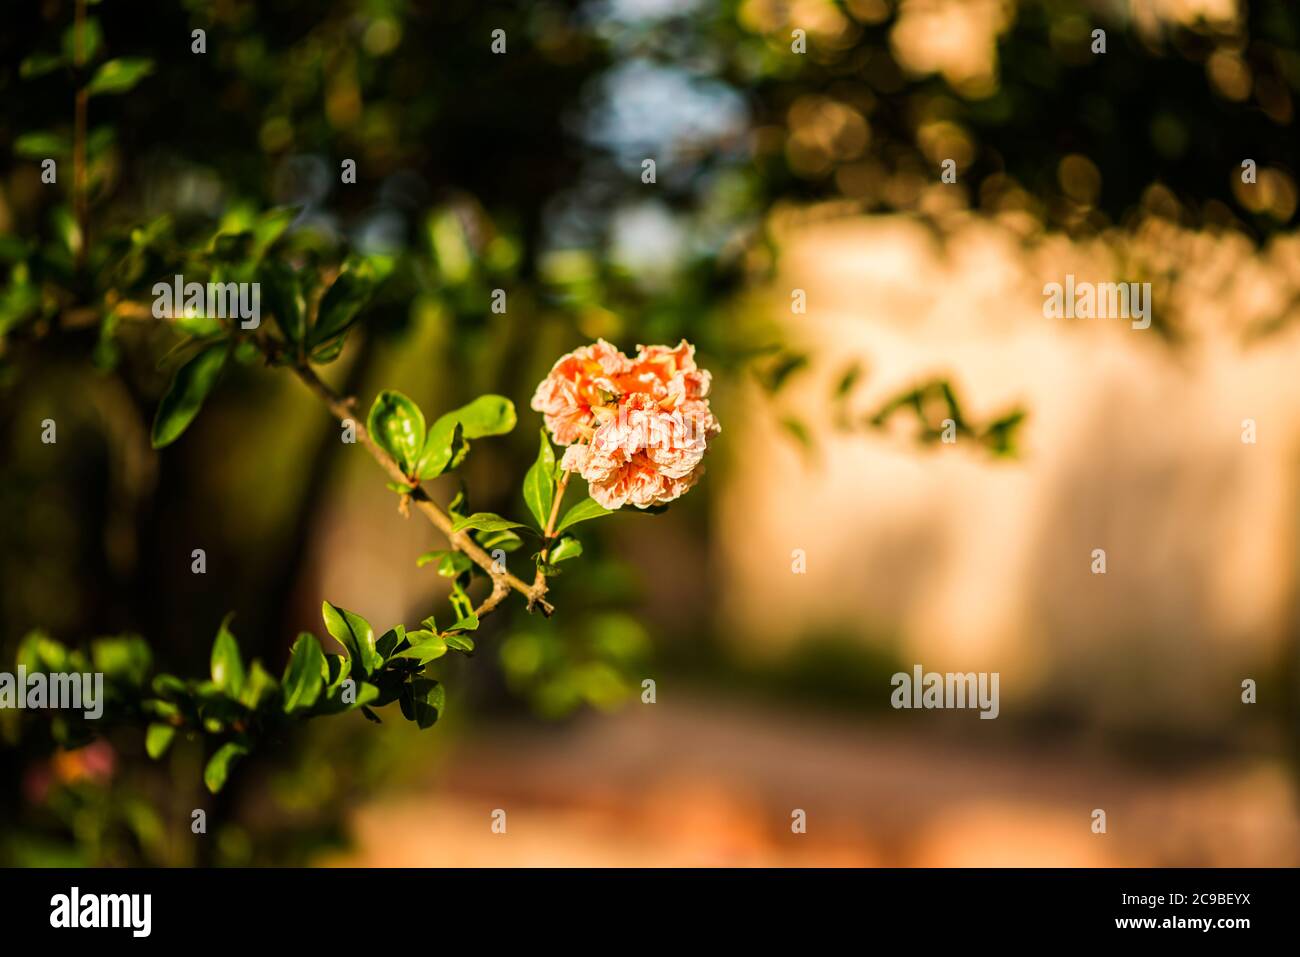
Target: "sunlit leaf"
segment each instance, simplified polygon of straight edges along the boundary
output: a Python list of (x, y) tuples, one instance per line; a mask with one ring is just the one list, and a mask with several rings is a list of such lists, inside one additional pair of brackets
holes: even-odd
[(548, 554), (548, 562), (557, 563), (580, 556), (582, 552), (581, 542), (570, 536), (564, 536), (556, 545), (552, 547)]
[(31, 159), (62, 158), (70, 156), (72, 151), (72, 141), (65, 135), (49, 131), (34, 131), (19, 135), (14, 142), (13, 151), (15, 155)]
[(300, 634), (292, 649), (291, 656), (283, 678), (284, 700), (283, 708), (286, 713), (309, 709), (315, 704), (323, 689), (327, 667), (323, 651), (315, 635), (305, 632)]
[(452, 532), (458, 532), (467, 529), (474, 529), (486, 531), (499, 531), (512, 528), (523, 527), (524, 524), (506, 519), (494, 513), (484, 512), (477, 512), (458, 520), (453, 525)]
[(458, 632), (475, 631), (479, 625), (479, 620), (476, 614), (469, 613), (455, 622), (444, 630), (443, 634)]
[(90, 95), (127, 93), (132, 89), (145, 77), (154, 71), (154, 63), (151, 59), (136, 57), (125, 57), (110, 60), (104, 63), (96, 70), (87, 87)]
[(374, 673), (383, 663), (378, 653), (373, 629), (365, 619), (355, 613), (336, 607), (326, 600), (322, 605), (322, 615), (329, 634), (342, 644), (348, 651), (352, 661), (360, 666), (366, 675)]
[(448, 633), (443, 636), (449, 649), (460, 651), (467, 654), (471, 654), (474, 650), (475, 646), (475, 642), (469, 635), (461, 633)]
[(245, 674), (237, 641), (228, 625), (234, 614), (229, 614), (223, 621), (220, 627), (211, 652), (210, 667), (212, 684), (229, 697), (237, 697), (244, 684)]
[(457, 463), (457, 456), (463, 452), (467, 446), (464, 439), (462, 425), (451, 413), (439, 417), (428, 431), (427, 437), (416, 467), (416, 476), (422, 480), (432, 479)]
[(481, 396), (450, 413), (462, 424), (464, 437), (468, 439), (505, 434), (511, 431), (516, 423), (516, 414), (513, 402), (503, 396), (490, 394)]
[(422, 412), (414, 402), (400, 392), (384, 390), (376, 396), (368, 417), (367, 427), (373, 439), (398, 462), (406, 474), (414, 474), (425, 444), (425, 421)]
[(145, 741), (146, 752), (150, 758), (157, 760), (163, 756), (169, 748), (175, 735), (176, 728), (165, 724), (153, 723), (147, 727)]
[(567, 510), (555, 529), (556, 534), (578, 523), (610, 515), (614, 512), (601, 506), (595, 500), (589, 497)]
[(526, 474), (523, 485), (523, 495), (526, 503), (537, 524), (539, 530), (544, 529), (549, 518), (553, 502), (556, 482), (554, 478), (555, 464), (555, 455), (547, 436), (546, 432), (543, 428), (540, 432), (540, 444), (537, 458)]
[(381, 659), (387, 661), (394, 651), (408, 636), (404, 625), (398, 624), (379, 637), (376, 642), (376, 649)]
[(407, 637), (411, 640), (411, 647), (392, 656), (397, 659), (415, 660), (421, 666), (446, 654), (448, 646), (445, 640), (440, 636), (431, 631), (421, 630), (410, 632)]
[(247, 747), (234, 742), (226, 742), (212, 757), (207, 764), (204, 771), (204, 781), (206, 786), (211, 793), (215, 794), (221, 791), (227, 781), (230, 769), (237, 760), (249, 753)]
[(272, 697), (279, 688), (275, 678), (266, 671), (261, 662), (255, 659), (248, 670), (247, 676), (239, 696), (240, 703), (251, 710), (257, 710), (261, 705)]

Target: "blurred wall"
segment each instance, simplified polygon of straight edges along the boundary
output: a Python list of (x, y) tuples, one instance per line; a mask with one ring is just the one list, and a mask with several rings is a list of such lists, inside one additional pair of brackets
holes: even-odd
[[(1296, 362), (1300, 242), (1288, 236), (1257, 254), (1241, 239), (1193, 233), (1152, 218), (1131, 232), (1080, 243), (1033, 233), (1017, 219), (950, 218), (942, 236), (913, 219), (895, 216), (803, 217), (782, 225), (782, 271), (771, 289), (770, 312), (815, 359), (781, 394), (782, 406), (817, 426), (811, 459), (777, 425), (778, 414), (756, 392), (738, 404), (755, 412), (726, 422), (730, 452), (715, 544), (723, 590), (723, 629), (741, 651), (782, 648), (817, 630), (847, 629), (868, 641), (901, 634), (903, 658), (932, 670), (1000, 670), (1003, 702), (1048, 702), (1100, 718), (1205, 727), (1240, 706), (1240, 680), (1278, 666), (1294, 627), (1300, 455), (1300, 383)], [(1019, 460), (995, 460), (968, 443), (921, 448), (905, 435), (836, 432), (829, 423), (829, 398), (841, 369), (857, 357), (871, 370), (852, 402), (865, 415), (910, 384), (936, 374), (951, 376), (970, 418), (989, 419), (1017, 402), (1027, 407)], [(1071, 274), (1092, 281), (1152, 279), (1157, 324), (1137, 331), (1122, 319), (1048, 319), (1043, 315), (1043, 285)], [(791, 289), (807, 290), (807, 315), (791, 315)], [(1108, 574), (1090, 572), (1095, 548), (1106, 549)], [(791, 552), (807, 552), (807, 574), (792, 574)], [(1242, 421), (1256, 420), (1257, 443), (1242, 443)]]

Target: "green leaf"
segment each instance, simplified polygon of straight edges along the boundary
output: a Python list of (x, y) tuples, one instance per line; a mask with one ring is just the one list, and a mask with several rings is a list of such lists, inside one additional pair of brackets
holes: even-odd
[(802, 453), (806, 455), (813, 455), (816, 450), (815, 441), (811, 432), (806, 423), (796, 417), (790, 416), (783, 416), (779, 422), (779, 426), (797, 442)]
[(444, 635), (454, 632), (475, 631), (479, 626), (479, 620), (477, 616), (471, 612), (467, 615), (459, 619), (443, 632)]
[(219, 343), (202, 350), (177, 370), (170, 386), (160, 402), (153, 424), (151, 442), (153, 449), (160, 449), (170, 444), (180, 437), (196, 416), (223, 369), (229, 351), (226, 343)]
[(258, 272), (263, 311), (269, 311), (281, 333), (289, 343), (296, 343), (301, 339), (303, 331), (303, 306), (297, 274), (288, 266), (280, 262), (270, 261), (262, 264)]
[(446, 654), (448, 646), (446, 641), (440, 636), (430, 631), (420, 630), (409, 633), (408, 637), (412, 642), (411, 647), (396, 654), (393, 658), (416, 660), (421, 666)]
[(337, 277), (325, 294), (321, 301), (316, 322), (310, 333), (309, 344), (313, 346), (322, 344), (346, 331), (355, 321), (359, 312), (372, 297), (378, 284), (375, 270), (372, 264), (360, 257), (350, 257)]
[(254, 257), (260, 260), (271, 246), (277, 241), (301, 213), (302, 206), (278, 206), (267, 210), (259, 216), (253, 227), (254, 242), (253, 251)]
[(525, 475), (523, 486), (523, 497), (540, 530), (544, 530), (552, 508), (556, 483), (554, 478), (555, 462), (555, 455), (546, 433), (545, 429), (541, 429), (539, 451), (536, 460)]
[(87, 155), (93, 160), (98, 157), (106, 150), (116, 142), (116, 131), (112, 126), (102, 125), (97, 127), (88, 134), (86, 145)]
[(232, 354), (234, 358), (240, 365), (249, 366), (263, 362), (263, 353), (255, 342), (248, 340), (242, 340), (235, 347)]
[(428, 431), (428, 436), (416, 467), (416, 474), (422, 480), (432, 479), (459, 462), (457, 456), (467, 450), (468, 446), (464, 438), (462, 425), (451, 412), (440, 417)]
[(228, 697), (237, 698), (244, 684), (245, 675), (237, 640), (229, 628), (229, 623), (233, 616), (231, 612), (223, 621), (213, 645), (210, 664), (211, 678), (213, 685)]
[(408, 636), (404, 625), (399, 624), (390, 629), (377, 639), (376, 647), (381, 660), (386, 661), (392, 656), (394, 651), (403, 641), (407, 640)]
[(65, 135), (48, 131), (34, 131), (20, 135), (15, 141), (13, 149), (15, 155), (31, 159), (62, 158), (71, 155), (72, 143)]
[(317, 701), (323, 689), (328, 666), (318, 640), (314, 635), (304, 632), (299, 635), (293, 647), (290, 659), (283, 677), (284, 697), (283, 709), (287, 713), (310, 709)]
[(376, 702), (380, 696), (379, 688), (375, 685), (368, 682), (361, 682), (357, 684), (356, 695), (356, 700), (352, 704), (347, 706), (350, 710), (363, 709), (368, 705)]
[(420, 729), (426, 729), (436, 723), (445, 706), (445, 692), (440, 683), (431, 679), (416, 677), (404, 688), (399, 700), (403, 715), (409, 720), (415, 721)]
[(508, 529), (494, 531), (480, 531), (473, 536), (485, 550), (491, 551), (498, 548), (506, 552), (513, 552), (523, 545), (523, 540), (519, 535)]
[(41, 671), (47, 673), (66, 671), (69, 654), (64, 645), (40, 631), (34, 631), (27, 634), (20, 644), (16, 657), (16, 663), (31, 672)]
[(266, 671), (261, 662), (255, 659), (250, 666), (247, 677), (239, 696), (240, 703), (251, 710), (256, 710), (278, 690), (278, 682)]
[(152, 664), (152, 652), (147, 642), (135, 635), (124, 635), (116, 637), (95, 639), (91, 646), (91, 657), (95, 671), (101, 672), (110, 680), (139, 687), (144, 685)]
[[(340, 683), (338, 688), (331, 691), (326, 701), (317, 705), (317, 713), (334, 714), (360, 709), (377, 702), (380, 696), (379, 688), (374, 684), (364, 681), (357, 681), (353, 679), (345, 679)], [(355, 700), (351, 702), (344, 702), (343, 695), (347, 680), (353, 680), (355, 685)]]
[(417, 559), (417, 566), (422, 567), (433, 562), (437, 562), (437, 573), (442, 577), (453, 578), (468, 571), (473, 567), (473, 563), (467, 556), (460, 552), (451, 550), (440, 550), (425, 553)]
[(582, 546), (580, 541), (570, 536), (565, 536), (550, 550), (547, 557), (549, 562), (554, 564), (582, 555)]
[(447, 505), (447, 511), (450, 516), (457, 520), (465, 517), (468, 508), (468, 504), (465, 487), (462, 483), (457, 493)]
[(65, 57), (75, 65), (79, 66), (94, 60), (102, 45), (102, 31), (97, 20), (93, 18), (86, 18), (80, 26), (75, 23), (69, 26), (63, 34), (62, 47)]
[(473, 568), (474, 564), (467, 554), (462, 551), (448, 551), (438, 563), (438, 575), (446, 579), (454, 579)]
[(336, 360), (342, 353), (345, 343), (345, 337), (339, 337), (331, 343), (318, 347), (313, 347), (310, 356), (312, 362), (318, 364), (327, 364)]
[(473, 529), (487, 531), (499, 531), (519, 527), (523, 527), (522, 523), (511, 521), (493, 513), (485, 512), (477, 512), (455, 521), (452, 529), (453, 533), (468, 529)]
[[(473, 604), (463, 587), (454, 581), (449, 599), (458, 620), (464, 620), (474, 616)], [(454, 630), (454, 626), (446, 630), (448, 631)]]
[(513, 403), (507, 398), (497, 395), (485, 395), (439, 417), (430, 429), (417, 466), (417, 474), (423, 481), (432, 478), (461, 463), (469, 449), (468, 439), (507, 433), (516, 425), (516, 415)]
[(855, 361), (848, 366), (840, 377), (834, 391), (834, 397), (841, 400), (848, 395), (861, 378), (863, 373), (860, 363)]
[(462, 424), (464, 437), (468, 439), (505, 434), (511, 431), (516, 423), (516, 414), (514, 404), (506, 397), (491, 394), (481, 396), (448, 414), (453, 416)]
[(161, 699), (147, 699), (142, 702), (142, 710), (146, 713), (165, 720), (177, 718), (182, 714), (178, 705), (173, 702)]
[(789, 379), (796, 373), (806, 368), (810, 364), (807, 355), (786, 352), (779, 355), (772, 364), (765, 368), (755, 371), (756, 376), (763, 387), (770, 392), (774, 393), (779, 392)]
[(172, 675), (164, 673), (155, 676), (151, 685), (154, 693), (165, 698), (171, 698), (187, 696), (189, 692), (187, 685), (180, 679)]
[(474, 640), (469, 635), (457, 633), (450, 633), (443, 636), (449, 649), (460, 651), (467, 654), (471, 654), (474, 650), (475, 646)]
[(370, 675), (384, 664), (377, 651), (375, 635), (371, 626), (365, 619), (354, 613), (337, 607), (326, 601), (322, 605), (322, 613), (326, 627), (330, 635), (340, 642), (348, 651), (353, 663), (359, 665), (365, 674)]
[(132, 89), (146, 76), (153, 72), (154, 64), (151, 59), (135, 57), (115, 58), (104, 63), (98, 68), (87, 87), (89, 95), (126, 93)]
[(410, 475), (415, 474), (426, 440), (424, 416), (417, 405), (402, 393), (385, 389), (377, 395), (369, 413), (367, 427), (373, 439), (400, 464), (405, 474)]
[(342, 655), (327, 654), (324, 678), (326, 685), (326, 696), (331, 698), (349, 676), (351, 671), (350, 662), (350, 656), (346, 654)]
[(212, 757), (207, 764), (204, 771), (204, 781), (206, 786), (211, 793), (215, 794), (221, 791), (227, 781), (230, 769), (239, 758), (248, 754), (248, 749), (242, 745), (232, 742), (226, 742)]
[(172, 726), (164, 724), (152, 723), (146, 729), (145, 745), (148, 756), (155, 760), (159, 759), (166, 753), (174, 738), (176, 729)]
[(589, 497), (585, 500), (578, 503), (568, 510), (558, 524), (555, 530), (556, 534), (577, 523), (613, 514), (613, 510), (608, 510), (601, 506), (593, 499)]
[(21, 61), (19, 69), (19, 74), (22, 79), (33, 79), (49, 73), (67, 64), (67, 57), (50, 54), (34, 54)]

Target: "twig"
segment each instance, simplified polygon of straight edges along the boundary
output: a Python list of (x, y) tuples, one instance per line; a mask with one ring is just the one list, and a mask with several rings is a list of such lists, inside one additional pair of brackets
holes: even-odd
[(539, 555), (538, 566), (534, 580), (533, 590), (544, 593), (546, 589), (546, 581), (543, 569), (546, 563), (550, 550), (550, 545), (549, 541), (554, 534), (554, 530), (557, 522), (561, 503), (567, 487), (570, 472), (564, 471), (557, 482), (550, 513), (543, 534), (543, 547)]
[[(476, 617), (480, 619), (489, 614), (510, 594), (511, 587), (503, 577), (494, 577), (492, 592), (474, 611)], [(543, 608), (544, 614), (550, 614)]]
[(512, 589), (527, 597), (530, 610), (535, 607), (548, 617), (553, 613), (554, 607), (545, 600), (546, 584), (544, 580), (530, 585), (508, 571), (498, 571), (495, 560), (464, 531), (453, 531), (453, 519), (427, 495), (422, 484), (409, 478), (395, 459), (376, 443), (355, 412), (355, 399), (340, 396), (321, 380), (307, 364), (293, 366), (297, 375), (324, 403), (333, 415), (341, 421), (351, 420), (354, 424), (356, 435), (360, 442), (395, 482), (409, 487), (408, 497), (417, 509), (445, 536), (452, 547), (463, 553), (488, 574), (493, 582), (493, 592), (479, 607), (479, 617), (491, 612)]

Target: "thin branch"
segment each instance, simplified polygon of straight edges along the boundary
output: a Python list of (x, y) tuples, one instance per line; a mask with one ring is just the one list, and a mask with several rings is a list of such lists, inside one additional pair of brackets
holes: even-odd
[(561, 473), (557, 483), (550, 513), (543, 532), (543, 540), (544, 546), (539, 555), (538, 567), (534, 579), (533, 590), (544, 593), (546, 589), (546, 579), (543, 569), (546, 563), (550, 550), (550, 545), (549, 541), (554, 534), (554, 530), (557, 523), (562, 500), (566, 491), (570, 473), (566, 471)]
[(547, 591), (545, 580), (530, 585), (511, 573), (498, 571), (495, 560), (465, 531), (453, 531), (453, 519), (432, 500), (421, 483), (412, 481), (403, 471), (398, 462), (374, 441), (355, 411), (355, 399), (340, 396), (321, 380), (307, 364), (293, 366), (299, 378), (316, 394), (339, 421), (352, 420), (358, 440), (394, 481), (411, 488), (408, 495), (411, 502), (447, 539), (452, 548), (462, 552), (489, 575), (493, 582), (493, 592), (479, 607), (479, 618), (491, 612), (512, 589), (525, 596), (531, 609), (535, 607), (549, 617), (555, 609), (544, 597)]
[[(480, 619), (489, 614), (510, 594), (511, 587), (503, 577), (494, 577), (492, 592), (474, 611), (476, 617)], [(550, 613), (542, 609), (546, 615)]]

